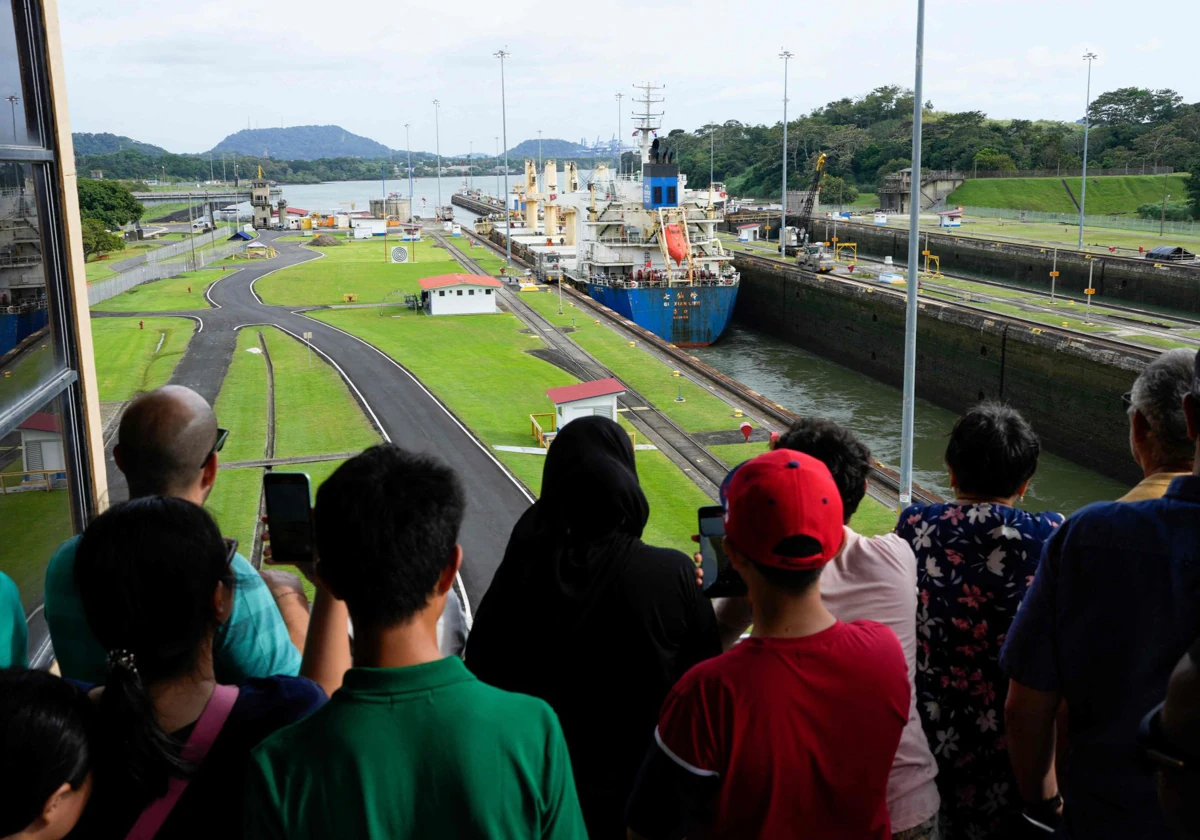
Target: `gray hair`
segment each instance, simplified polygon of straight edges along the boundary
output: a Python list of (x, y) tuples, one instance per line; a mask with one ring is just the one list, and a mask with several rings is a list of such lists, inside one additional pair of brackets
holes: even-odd
[(1184, 397), (1191, 389), (1196, 357), (1195, 350), (1175, 349), (1163, 353), (1147, 366), (1134, 382), (1131, 392), (1129, 413), (1138, 412), (1145, 418), (1154, 436), (1154, 446), (1160, 462), (1190, 461), (1194, 454), (1194, 443), (1189, 439), (1182, 403)]

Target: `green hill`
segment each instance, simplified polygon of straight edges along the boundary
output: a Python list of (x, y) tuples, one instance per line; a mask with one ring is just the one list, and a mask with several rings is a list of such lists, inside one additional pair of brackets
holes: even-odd
[[(1059, 178), (1006, 178), (968, 180), (947, 197), (947, 206), (957, 205), (1064, 213), (1079, 213)], [(1140, 175), (1088, 177), (1086, 212), (1090, 215), (1134, 214), (1139, 205), (1161, 201), (1164, 190), (1172, 196), (1172, 202), (1186, 195), (1186, 173), (1165, 176), (1144, 176)], [(1076, 199), (1080, 196), (1081, 178), (1065, 178)]]
[(114, 135), (110, 133), (95, 133), (75, 132), (72, 136), (76, 156), (113, 153), (125, 150), (135, 150), (151, 157), (157, 157), (167, 153), (165, 149), (154, 145), (137, 141), (125, 136)]
[(390, 153), (388, 147), (369, 138), (354, 134), (336, 125), (311, 125), (280, 128), (244, 129), (228, 136), (213, 148), (212, 152), (230, 152), (247, 155), (259, 155), (279, 160), (310, 160), (352, 157), (371, 159), (388, 158)]

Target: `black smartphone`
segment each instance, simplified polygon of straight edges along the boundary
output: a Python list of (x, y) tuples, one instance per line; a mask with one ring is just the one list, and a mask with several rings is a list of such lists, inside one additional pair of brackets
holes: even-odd
[(740, 596), (748, 594), (745, 583), (730, 562), (724, 548), (724, 510), (720, 505), (701, 507), (698, 512), (699, 540), (704, 580), (704, 594), (711, 598)]
[(309, 476), (303, 473), (289, 472), (266, 472), (263, 481), (266, 513), (268, 520), (271, 551), (270, 564), (295, 564), (313, 561), (315, 553)]

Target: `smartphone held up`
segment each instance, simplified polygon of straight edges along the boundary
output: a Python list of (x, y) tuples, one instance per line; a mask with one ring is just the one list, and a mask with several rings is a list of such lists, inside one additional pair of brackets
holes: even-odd
[(310, 484), (308, 474), (287, 472), (269, 472), (264, 475), (263, 483), (266, 514), (269, 524), (271, 551), (268, 563), (295, 565), (311, 562), (315, 555)]
[(699, 508), (699, 541), (704, 584), (704, 594), (710, 598), (744, 596), (747, 592), (744, 581), (730, 562), (724, 548), (724, 509), (720, 506), (708, 506)]

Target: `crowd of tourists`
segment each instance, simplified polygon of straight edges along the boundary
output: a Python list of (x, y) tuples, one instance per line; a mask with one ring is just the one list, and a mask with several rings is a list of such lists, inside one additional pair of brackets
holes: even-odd
[(650, 513), (628, 434), (605, 417), (577, 418), (562, 429), (546, 455), (541, 497), (519, 520), (467, 635), (456, 595), (465, 480), (435, 458), (383, 444), (345, 461), (318, 490), (312, 516), (315, 556), (295, 574), (253, 568), (202, 507), (217, 481), (221, 433), (210, 405), (188, 389), (168, 386), (134, 400), (122, 417), (114, 456), (131, 492), (56, 550), (45, 572), (45, 614), (56, 659), (54, 674), (27, 669), (24, 616), (14, 583), (0, 574), (0, 837), (495, 838), (772, 838), (942, 840), (1052, 836), (1127, 840), (1200, 836), (1200, 442), (1200, 357), (1178, 349), (1151, 362), (1112, 410), (1128, 415), (1131, 454), (1145, 478), (1124, 497), (1064, 515), (1024, 509), (1041, 451), (1034, 429), (1013, 407), (988, 401), (958, 419), (944, 450), (953, 500), (904, 508), (891, 534), (864, 537), (850, 525), (870, 486), (871, 452), (852, 432), (826, 419), (801, 419), (764, 453), (736, 467), (723, 482), (724, 553), (747, 594), (708, 598), (699, 558), (642, 541)]

